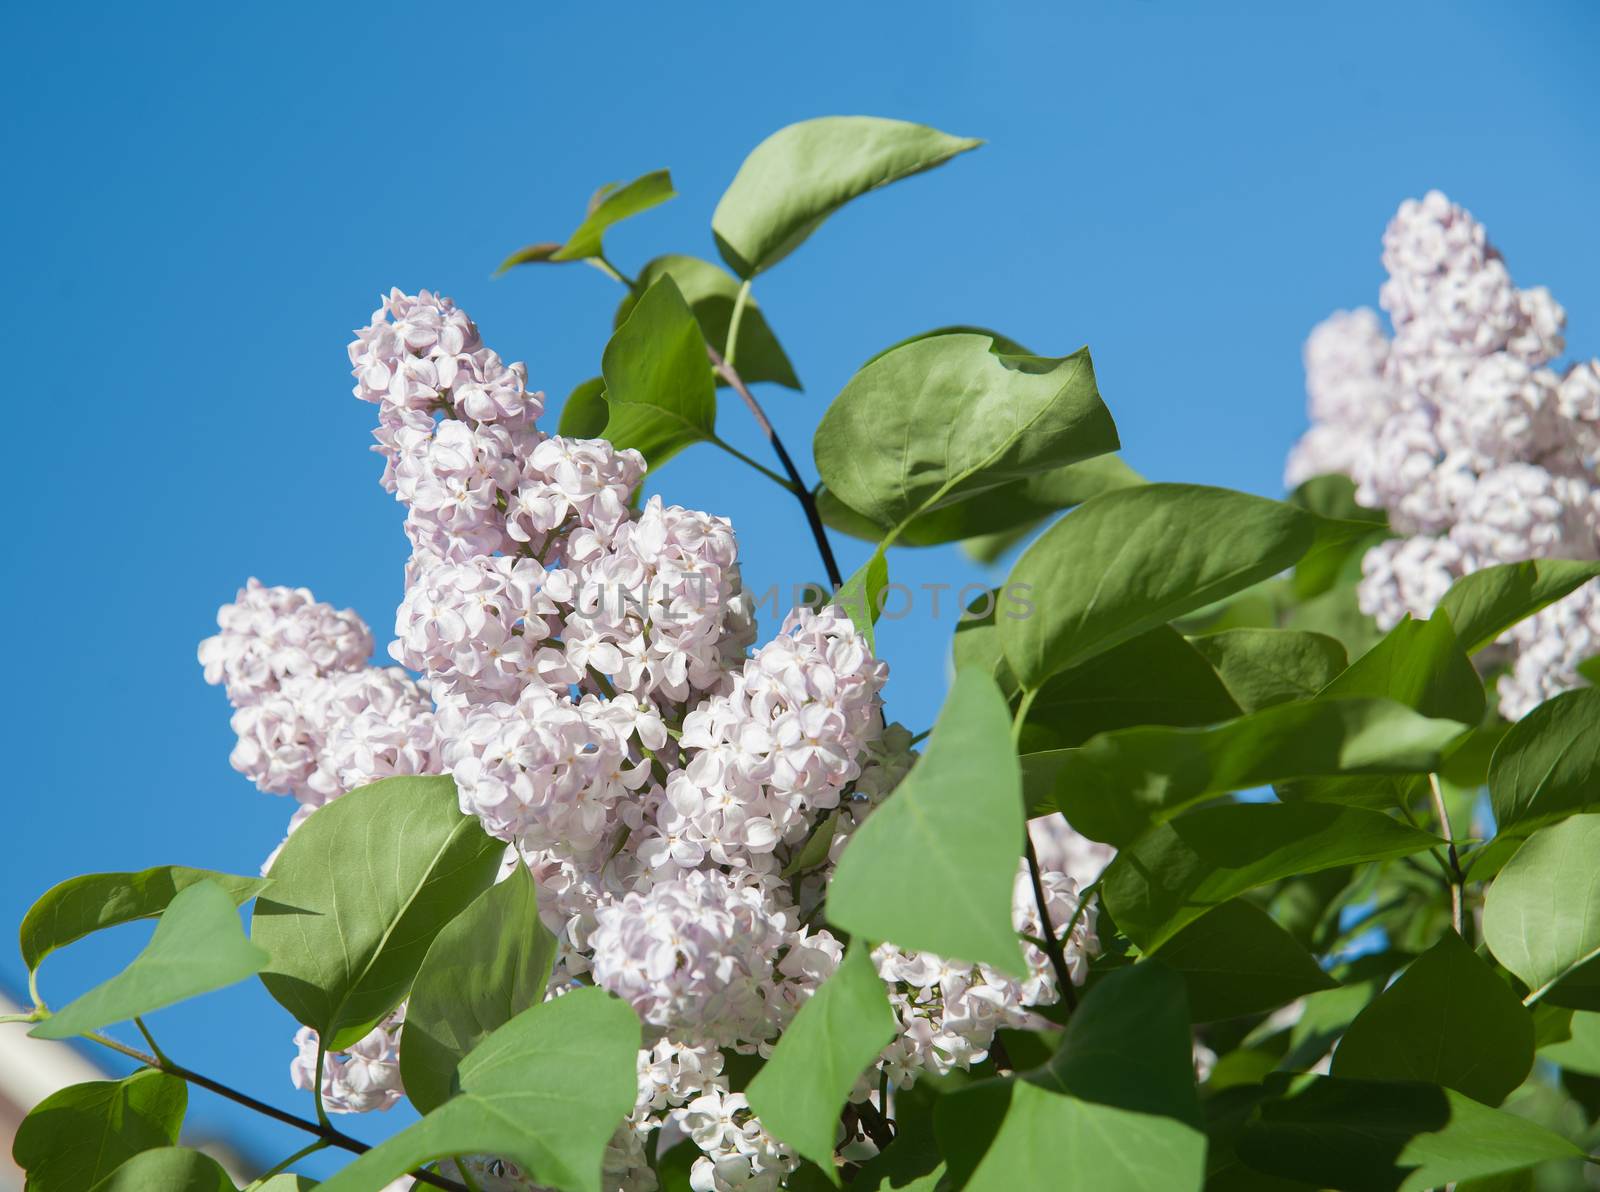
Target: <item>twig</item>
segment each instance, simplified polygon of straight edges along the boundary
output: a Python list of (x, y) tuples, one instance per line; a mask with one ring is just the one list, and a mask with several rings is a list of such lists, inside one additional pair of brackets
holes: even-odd
[(1033, 843), (1025, 825), (1025, 852), (1036, 903), (1040, 916), (1046, 953), (1049, 958), (1062, 1000), (1070, 1011), (1075, 1010), (1078, 1002), (1076, 991), (1072, 982), (1060, 941), (1056, 938), (1047, 907), (1046, 895), (1043, 887), (1040, 867)]
[(1438, 817), (1443, 835), (1447, 842), (1447, 855), (1449, 864), (1452, 922), (1455, 932), (1466, 939), (1464, 910), (1466, 879), (1461, 867), (1448, 811), (1437, 774), (1430, 772), (1428, 777), (1435, 811)]
[(714, 370), (741, 398), (756, 420), (762, 432), (772, 446), (793, 488), (795, 497), (801, 504), (831, 585), (836, 590), (843, 585), (843, 579), (833, 553), (812, 492), (804, 483), (792, 459), (761, 406), (738, 373), (713, 346), (707, 343), (707, 352)]
[[(182, 1079), (284, 1124), (300, 1129), (316, 1136), (327, 1144), (357, 1154), (362, 1154), (371, 1149), (370, 1145), (344, 1134), (332, 1126), (317, 1123), (277, 1108), (246, 1094), (170, 1061), (146, 1054), (99, 1033), (88, 1033), (84, 1037), (149, 1067)], [(416, 1170), (408, 1174), (418, 1182), (453, 1192), (468, 1192), (463, 1185), (428, 1171)]]

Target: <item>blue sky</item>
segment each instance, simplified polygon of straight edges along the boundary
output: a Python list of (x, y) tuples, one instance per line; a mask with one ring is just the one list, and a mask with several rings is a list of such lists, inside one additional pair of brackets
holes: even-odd
[[(74, 873), (177, 861), (249, 873), (278, 839), (291, 808), (232, 774), (225, 699), (202, 683), (193, 648), (245, 577), (299, 585), (360, 612), (387, 638), (407, 547), (367, 446), (373, 410), (350, 397), (344, 345), (389, 285), (451, 293), (554, 400), (597, 369), (618, 290), (579, 265), (489, 278), (508, 249), (569, 232), (596, 184), (670, 166), (681, 197), (615, 231), (610, 252), (628, 268), (666, 250), (713, 256), (708, 216), (744, 154), (773, 129), (810, 115), (864, 113), (914, 119), (990, 142), (980, 151), (849, 208), (759, 283), (757, 294), (808, 388), (763, 395), (782, 434), (807, 461), (814, 422), (860, 361), (904, 335), (954, 321), (987, 324), (1051, 355), (1088, 343), (1132, 464), (1154, 478), (1213, 483), (1277, 495), (1283, 455), (1304, 425), (1300, 342), (1329, 310), (1375, 301), (1380, 232), (1398, 200), (1438, 185), (1485, 220), (1521, 285), (1548, 284), (1568, 309), (1572, 352), (1600, 352), (1600, 166), (1592, 53), (1600, 7), (1583, 4), (957, 4), (694, 5), (272, 6), (13, 6), (7, 15), (0, 240), (12, 304), (13, 442), (3, 480), (18, 517), (3, 584), (11, 854), (0, 881), (0, 921), (14, 924), (41, 889)], [(154, 1017), (159, 1040), (178, 1059), (285, 1106), (309, 1104), (286, 1084), (291, 1021), (250, 985)], [(670, 500), (734, 517), (751, 586), (816, 578), (819, 571), (794, 502), (713, 449), (697, 448), (653, 481)], [(930, 723), (943, 693), (949, 612), (887, 627), (891, 711), (918, 730)], [(59, 1003), (107, 973), (143, 939), (133, 927), (47, 961), (44, 991)], [(297, 1135), (197, 1093), (192, 1114), (274, 1158), (298, 1146)], [(977, 572), (948, 549), (893, 558), (899, 581), (967, 583)], [(724, 433), (763, 461), (768, 453), (737, 406), (723, 406)], [(347, 1124), (370, 1139), (403, 1123), (399, 1112)], [(0, 949), (0, 983), (21, 985), (21, 962)], [(865, 553), (844, 545), (847, 572)]]

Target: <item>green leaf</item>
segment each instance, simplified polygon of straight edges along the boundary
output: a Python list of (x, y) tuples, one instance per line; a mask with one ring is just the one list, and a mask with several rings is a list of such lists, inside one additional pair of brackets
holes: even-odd
[(1187, 485), (1150, 484), (1113, 491), (1091, 499), (1051, 527), (1019, 560), (1011, 574), (1011, 585), (1028, 585), (1041, 603), (1034, 617), (1000, 624), (1005, 655), (1024, 686), (1036, 689), (1048, 677), (1167, 621), (1246, 588), (1292, 564), (1317, 542), (1317, 519), (1289, 505), (1231, 491)]
[(1381, 697), (1395, 700), (1429, 717), (1446, 718), (1474, 726), (1484, 718), (1485, 700), (1482, 681), (1459, 645), (1447, 613), (1437, 612), (1428, 621), (1416, 621), (1407, 616), (1378, 643), (1322, 689), (1321, 698)]
[(883, 609), (883, 595), (888, 583), (888, 572), (886, 559), (881, 548), (873, 552), (863, 566), (850, 576), (834, 595), (830, 602), (843, 608), (858, 631), (866, 641), (869, 649), (876, 650), (875, 625)]
[[(1099, 397), (1087, 348), (1063, 358), (999, 355), (985, 336), (959, 334), (915, 341), (880, 358), (858, 371), (826, 411), (813, 440), (816, 462), (825, 487), (842, 503), (884, 531), (892, 531), (926, 513), (988, 489), (1116, 450), (1119, 445), (1113, 421)], [(975, 531), (962, 525), (958, 537)]]
[(1590, 808), (1600, 800), (1600, 734), (1594, 730), (1600, 723), (1600, 689), (1588, 687), (1566, 692), (1542, 704), (1509, 729), (1494, 751), (1488, 777), (1493, 810), (1500, 833), (1524, 835), (1540, 826)]
[(518, 1014), (483, 1040), (458, 1066), (460, 1093), (319, 1185), (319, 1192), (367, 1192), (428, 1162), (460, 1154), (493, 1154), (519, 1164), (535, 1183), (568, 1192), (601, 1192), (601, 1166), (607, 1142), (634, 1105), (637, 1090), (636, 1062), (641, 1040), (640, 1023), (626, 1004), (595, 988), (580, 988)]
[(610, 412), (604, 435), (619, 449), (639, 449), (652, 469), (692, 443), (715, 439), (716, 395), (705, 342), (697, 322), (670, 275), (661, 277), (645, 292), (625, 322), (616, 330), (603, 353), (602, 368)]
[(950, 324), (908, 336), (878, 351), (864, 363), (863, 367), (899, 348), (918, 341), (953, 334), (969, 334), (985, 336), (993, 341), (991, 350), (999, 354), (1027, 356), (1036, 355), (1033, 351), (1005, 334), (986, 327), (970, 324)]
[(1372, 530), (1368, 534), (1350, 538), (1311, 552), (1296, 565), (1292, 582), (1297, 597), (1304, 601), (1325, 593), (1344, 580), (1354, 582), (1360, 579), (1360, 560), (1369, 547), (1389, 536), (1385, 511), (1363, 508), (1355, 501), (1355, 485), (1348, 476), (1333, 474), (1313, 478), (1300, 485), (1288, 498), (1290, 502), (1322, 517), (1370, 523)]
[[(671, 254), (655, 258), (642, 267), (635, 288), (622, 300), (613, 321), (619, 327), (635, 307), (638, 296), (663, 276), (672, 276), (694, 314), (706, 341), (721, 351), (726, 344), (740, 282), (717, 265), (691, 256)], [(748, 384), (770, 381), (795, 390), (802, 388), (793, 368), (754, 298), (747, 295), (734, 357), (739, 375)], [(723, 386), (727, 382), (718, 377), (716, 383)]]
[(1250, 713), (1285, 702), (1312, 698), (1349, 665), (1345, 649), (1340, 640), (1320, 633), (1266, 628), (1237, 628), (1190, 638), (1190, 645), (1210, 663), (1241, 708)]
[(1441, 843), (1436, 838), (1377, 812), (1328, 804), (1252, 804), (1223, 805), (1195, 810), (1165, 823), (1118, 855), (1103, 877), (1102, 898), (1118, 928), (1145, 951), (1152, 951), (1211, 908), (1253, 888), (1288, 877), (1356, 863), (1409, 855)]
[(26, 1172), (29, 1192), (77, 1192), (90, 1188), (133, 1155), (177, 1143), (188, 1099), (184, 1080), (152, 1069), (142, 1069), (122, 1081), (92, 1081), (61, 1088), (38, 1103), (16, 1129), (11, 1152), (18, 1166)]
[(442, 928), (494, 882), (506, 845), (487, 836), (476, 819), (460, 813), (453, 781), (447, 776), (390, 778), (353, 791), (317, 810), (287, 841), (272, 868), (272, 897), (258, 898), (252, 922), (252, 937), (270, 951), (273, 963), (261, 976), (271, 995), (301, 1022), (315, 1029), (330, 1050), (356, 1041), (405, 997), (431, 943)]
[[(898, 546), (923, 547), (987, 536), (1004, 541), (1002, 549), (1017, 542), (1050, 515), (1073, 507), (1099, 494), (1147, 482), (1116, 455), (1101, 455), (1003, 483), (918, 515), (900, 528), (893, 541)], [(873, 542), (883, 541), (892, 531), (850, 508), (825, 485), (816, 492), (819, 512), (826, 524), (847, 534)]]
[(1325, 1077), (1309, 1079), (1301, 1090), (1281, 1100), (1265, 1101), (1238, 1141), (1238, 1153), (1249, 1166), (1281, 1178), (1305, 1180), (1317, 1187), (1362, 1190), (1421, 1190), (1523, 1168), (1545, 1160), (1577, 1157), (1583, 1152), (1560, 1136), (1512, 1114), (1484, 1106), (1457, 1092), (1429, 1085), (1362, 1081)]
[(1304, 995), (1330, 988), (1337, 984), (1295, 940), (1265, 912), (1248, 901), (1234, 899), (1212, 909), (1167, 940), (1157, 954), (1163, 964), (1181, 973), (1186, 987), (1191, 1017), (1196, 1022), (1208, 1022), (1272, 1010)]
[(644, 175), (625, 185), (610, 183), (603, 186), (591, 197), (585, 219), (563, 245), (544, 243), (532, 245), (511, 255), (496, 270), (497, 275), (517, 265), (542, 262), (569, 262), (603, 256), (603, 235), (614, 224), (654, 207), (675, 196), (669, 171), (661, 170)]
[(1201, 654), (1178, 633), (1164, 624), (1048, 679), (1030, 705), (1027, 722), (1031, 729), (1048, 730), (1056, 747), (1078, 746), (1101, 732), (1143, 725), (1195, 727), (1235, 718), (1241, 711), (1216, 673)]
[(805, 841), (800, 850), (779, 875), (786, 878), (818, 867), (826, 861), (836, 830), (840, 812), (837, 808), (822, 821)]
[(491, 886), (435, 936), (411, 989), (401, 1041), (401, 1075), (408, 1099), (424, 1115), (450, 1097), (457, 1064), (485, 1037), (520, 1012), (542, 1001), (557, 942), (539, 918), (534, 881), (526, 866), (518, 865), (506, 879)]
[(1497, 960), (1529, 987), (1531, 1000), (1543, 995), (1560, 980), (1600, 953), (1600, 882), (1595, 881), (1595, 858), (1600, 855), (1600, 814), (1576, 815), (1534, 833), (1502, 868), (1486, 895), (1483, 917), (1484, 940)]
[(1454, 931), (1447, 931), (1438, 943), (1420, 956), (1352, 1022), (1335, 1052), (1331, 1072), (1336, 1076), (1363, 1079), (1417, 1081), (1449, 1087), (1487, 1104), (1497, 1105), (1527, 1077), (1535, 1055), (1532, 1018), (1515, 993)]
[(713, 214), (712, 229), (721, 255), (737, 275), (747, 278), (778, 263), (798, 246), (834, 211), (859, 195), (932, 168), (983, 143), (974, 139), (953, 137), (925, 126), (880, 117), (822, 117), (787, 126), (763, 141), (745, 160)]
[(1159, 964), (1143, 963), (1111, 973), (1094, 986), (1069, 1020), (1062, 1046), (1047, 1065), (1012, 1078), (983, 1081), (958, 1090), (938, 1103), (935, 1125), (955, 1186), (974, 1192), (1048, 1188), (1065, 1192), (1106, 1192), (1199, 1189), (1203, 1183), (1205, 1147), (1191, 1057), (1192, 1045), (1182, 979)]
[(1600, 1076), (1600, 1013), (1580, 1011), (1560, 1011), (1567, 1021), (1562, 1038), (1539, 1048), (1538, 1056), (1568, 1070), (1591, 1076)]
[(1024, 822), (1019, 764), (1010, 738), (1011, 719), (1007, 704), (993, 680), (976, 670), (958, 670), (953, 686), (920, 761), (890, 797), (859, 827), (844, 850), (827, 894), (827, 919), (852, 934), (971, 963), (983, 963), (1020, 977), (1026, 972), (1012, 920), (1012, 894), (1023, 843)]
[(38, 1038), (63, 1039), (93, 1031), (235, 983), (259, 972), (271, 958), (245, 936), (233, 898), (217, 884), (204, 880), (178, 893), (160, 918), (149, 943), (122, 972), (84, 994), (34, 1027), (30, 1033)]
[(1454, 721), (1428, 719), (1393, 701), (1370, 699), (1321, 699), (1307, 703), (1281, 704), (1211, 728), (1140, 727), (1102, 734), (1080, 748), (1063, 753), (1056, 773), (1055, 802), (1076, 829), (1094, 839), (1121, 845), (1194, 803), (1211, 796), (1313, 775), (1423, 773), (1439, 768), (1442, 750), (1466, 730)]
[(814, 1162), (837, 1187), (838, 1178), (833, 1159), (839, 1116), (859, 1076), (897, 1035), (898, 1024), (872, 960), (869, 945), (859, 940), (851, 943), (839, 967), (804, 1004), (780, 1038), (770, 1058), (748, 1087), (749, 1104), (771, 1134)]
[(143, 1151), (124, 1162), (98, 1183), (92, 1186), (92, 1192), (236, 1192), (235, 1186), (219, 1163), (202, 1152), (177, 1145)]
[(580, 383), (568, 397), (562, 407), (558, 427), (558, 434), (571, 438), (590, 439), (602, 436), (611, 412), (605, 397), (605, 383), (603, 378), (595, 377)]
[(161, 866), (140, 871), (83, 875), (59, 883), (40, 897), (24, 918), (20, 930), (22, 958), (30, 972), (36, 971), (46, 954), (98, 930), (131, 921), (160, 916), (177, 893), (201, 881), (209, 881), (223, 888), (238, 906), (244, 904), (268, 884), (265, 880), (179, 866)]
[(1454, 584), (1438, 605), (1448, 614), (1463, 648), (1471, 654), (1489, 645), (1506, 630), (1600, 575), (1600, 562), (1540, 559), (1489, 567), (1466, 575)]

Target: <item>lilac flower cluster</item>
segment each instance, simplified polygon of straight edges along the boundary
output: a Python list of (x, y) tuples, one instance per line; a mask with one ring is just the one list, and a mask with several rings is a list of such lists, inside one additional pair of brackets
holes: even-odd
[[(853, 831), (915, 764), (910, 732), (883, 719), (881, 693), (888, 671), (840, 609), (796, 609), (760, 648), (729, 521), (653, 499), (632, 507), (644, 460), (605, 441), (546, 436), (537, 426), (543, 396), (527, 390), (525, 369), (483, 347), (476, 325), (446, 297), (392, 292), (349, 348), (357, 397), (377, 404), (384, 486), (404, 505), (411, 550), (390, 653), (407, 671), (366, 666), (372, 638), (357, 616), (315, 603), (307, 592), (250, 586), (218, 616), (222, 632), (200, 648), (208, 680), (227, 684), (239, 739), (233, 763), (267, 790), (294, 794), (308, 810), (385, 773), (451, 773), (464, 810), (508, 845), (507, 870), (526, 864), (537, 885), (541, 915), (559, 941), (551, 997), (585, 979), (629, 1001), (646, 1027), (636, 1107), (607, 1152), (607, 1189), (654, 1188), (648, 1154), (674, 1144), (698, 1147), (691, 1183), (700, 1191), (779, 1188), (798, 1160), (764, 1131), (723, 1071), (724, 1052), (768, 1055), (783, 1027), (841, 961), (843, 945), (817, 923), (830, 871)], [(899, 1085), (982, 1061), (998, 1028), (1029, 1023), (1029, 1008), (1059, 997), (1044, 953), (1029, 945), (1030, 977), (1019, 982), (974, 965), (883, 947), (876, 957), (905, 1030), (862, 1081), (855, 1099), (877, 1098), (879, 1070)], [(385, 1108), (399, 1095), (394, 1018), (349, 1050), (323, 1057), (323, 1102), (337, 1112)], [(1079, 982), (1097, 943), (1072, 875), (1046, 866), (1051, 917)], [(510, 1163), (484, 1156), (462, 1160), (483, 1187), (532, 1188)], [(304, 1088), (314, 1083), (317, 1037), (301, 1030), (293, 1078)], [(1027, 881), (1018, 880), (1017, 929), (1036, 937), (1043, 932)], [(825, 858), (796, 874), (800, 852), (820, 830), (833, 834)]]
[[(1351, 475), (1361, 504), (1386, 510), (1397, 536), (1368, 551), (1358, 592), (1362, 608), (1387, 630), (1406, 614), (1427, 617), (1456, 578), (1492, 564), (1556, 557), (1588, 559), (1600, 556), (1600, 360), (1550, 367), (1564, 349), (1565, 313), (1545, 288), (1518, 289), (1480, 222), (1437, 191), (1402, 204), (1384, 236), (1383, 261), (1389, 275), (1378, 296), (1394, 330), (1388, 338), (1372, 310), (1337, 313), (1314, 330), (1304, 350), (1312, 427), (1290, 453), (1285, 480), (1292, 485), (1324, 472)], [(1512, 720), (1578, 682), (1577, 665), (1600, 651), (1600, 597), (1588, 586), (1513, 629), (1503, 641), (1511, 668), (1498, 687), (1501, 711)]]

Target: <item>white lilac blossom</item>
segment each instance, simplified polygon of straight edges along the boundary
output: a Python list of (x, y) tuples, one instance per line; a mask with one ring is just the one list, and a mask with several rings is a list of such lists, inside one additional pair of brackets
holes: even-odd
[(218, 615), (220, 633), (201, 643), (199, 654), (208, 682), (223, 684), (235, 709), (230, 723), (238, 739), (230, 763), (265, 792), (291, 795), (304, 804), (319, 805), (355, 787), (392, 775), (437, 773), (441, 763), (432, 703), (423, 687), (399, 669), (366, 666), (372, 647), (372, 633), (356, 613), (317, 602), (307, 590), (264, 586), (252, 579)]
[(198, 654), (208, 684), (222, 684), (233, 706), (243, 707), (278, 689), (286, 679), (323, 677), (363, 667), (373, 651), (372, 633), (356, 613), (319, 602), (305, 588), (267, 587), (252, 577), (231, 604), (223, 605), (217, 615), (220, 632), (200, 643)]
[[(264, 789), (299, 799), (290, 833), (323, 803), (376, 779), (399, 774), (450, 773), (463, 811), (509, 845), (506, 869), (526, 865), (557, 949), (547, 997), (590, 982), (627, 999), (647, 1026), (635, 1108), (606, 1149), (605, 1192), (648, 1192), (656, 1186), (647, 1156), (670, 1144), (696, 1147), (691, 1184), (702, 1191), (779, 1188), (798, 1160), (766, 1133), (723, 1071), (725, 1053), (769, 1055), (781, 1030), (842, 961), (843, 943), (818, 924), (828, 877), (853, 830), (895, 789), (917, 760), (910, 731), (884, 722), (881, 694), (888, 670), (840, 609), (796, 610), (760, 648), (730, 521), (653, 499), (635, 503), (644, 458), (602, 440), (546, 436), (536, 424), (543, 405), (520, 364), (504, 364), (449, 298), (392, 292), (349, 348), (356, 396), (377, 405), (384, 485), (403, 504), (411, 553), (389, 653), (401, 667), (371, 667), (372, 636), (354, 612), (338, 612), (302, 591), (250, 584), (219, 616), (220, 633), (200, 647), (207, 680), (225, 685), (234, 708), (234, 765)], [(851, 1100), (875, 1098), (881, 1072), (900, 1083), (982, 1061), (998, 1027), (1024, 1025), (1059, 996), (1046, 956), (1029, 943), (1024, 981), (979, 967), (883, 947), (875, 955), (905, 1032), (860, 1080)], [(1074, 917), (1094, 849), (1063, 824), (1041, 827), (1048, 909), (1077, 982), (1096, 949), (1093, 910)], [(386, 1108), (401, 1095), (394, 1049), (401, 1011), (350, 1049), (324, 1057), (323, 1096), (340, 1113)], [(513, 1163), (477, 1155), (462, 1161), (484, 1189), (537, 1189)], [(1017, 882), (1016, 927), (1035, 938), (1043, 932), (1025, 875)], [(833, 833), (826, 857), (792, 877), (784, 873), (817, 831)], [(302, 1029), (293, 1074), (303, 1088), (314, 1079), (317, 1036)], [(1569, 402), (1600, 404), (1574, 387)]]
[[(330, 1113), (361, 1113), (392, 1108), (403, 1095), (399, 1063), (399, 1043), (406, 1010), (403, 1005), (379, 1022), (372, 1031), (345, 1050), (328, 1052), (323, 1058), (320, 1102)], [(291, 1064), (291, 1079), (296, 1088), (309, 1091), (315, 1088), (319, 1040), (316, 1030), (302, 1026), (295, 1036), (297, 1053)]]
[[(1564, 349), (1565, 313), (1544, 288), (1518, 289), (1480, 222), (1436, 191), (1402, 204), (1383, 237), (1383, 262), (1388, 274), (1379, 296), (1394, 331), (1388, 339), (1373, 311), (1339, 312), (1313, 331), (1304, 351), (1312, 426), (1290, 454), (1285, 480), (1292, 485), (1326, 471), (1347, 474), (1355, 481), (1358, 502), (1386, 511), (1397, 537), (1366, 553), (1357, 599), (1385, 630), (1407, 615), (1427, 617), (1455, 579), (1491, 565), (1552, 557), (1591, 559), (1600, 555), (1600, 361), (1584, 361), (1560, 371), (1550, 364)], [(1499, 685), (1500, 711), (1515, 720), (1544, 698), (1581, 683), (1577, 670), (1594, 644), (1587, 627), (1600, 622), (1600, 597), (1591, 586), (1580, 590), (1501, 639), (1512, 673)]]
[(766, 990), (772, 985), (774, 953), (784, 938), (764, 907), (759, 890), (713, 870), (697, 870), (597, 908), (597, 926), (591, 938), (595, 982), (630, 1003), (645, 1024), (722, 1044), (765, 1038), (772, 1030)]

